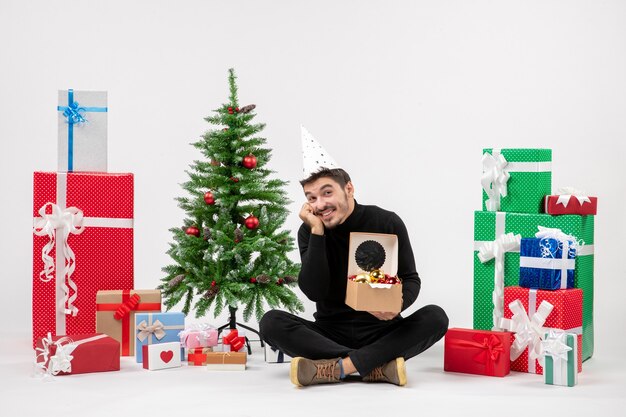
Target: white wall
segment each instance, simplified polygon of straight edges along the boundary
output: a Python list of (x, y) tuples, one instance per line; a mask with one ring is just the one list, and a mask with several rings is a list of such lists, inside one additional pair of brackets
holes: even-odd
[[(136, 288), (154, 287), (162, 276), (170, 227), (180, 224), (183, 217), (174, 200), (186, 179), (185, 168), (200, 154), (189, 145), (209, 127), (203, 118), (227, 99), (227, 68), (234, 66), (239, 77), (241, 104), (256, 103), (258, 120), (267, 123), (265, 134), (273, 151), (272, 168), (291, 181), (292, 214), (285, 227), (296, 231), (302, 195), (297, 180), (301, 172), (299, 126), (302, 122), (353, 176), (359, 202), (380, 205), (400, 213), (409, 229), (424, 288), (415, 307), (434, 302), (446, 308), (453, 326), (472, 326), (473, 210), (480, 208), (480, 159), (482, 147), (548, 147), (553, 149), (553, 186), (573, 185), (601, 198), (596, 224), (596, 353), (618, 348), (624, 332), (615, 332), (616, 319), (626, 318), (621, 306), (626, 289), (623, 240), (626, 185), (624, 163), (626, 127), (626, 3), (618, 1), (255, 1), (0, 1), (0, 178), (2, 226), (0, 257), (4, 287), (0, 294), (3, 331), (30, 331), (32, 171), (56, 169), (56, 97), (58, 89), (106, 89), (109, 93), (109, 171), (136, 173)], [(307, 317), (315, 306), (307, 302)]]

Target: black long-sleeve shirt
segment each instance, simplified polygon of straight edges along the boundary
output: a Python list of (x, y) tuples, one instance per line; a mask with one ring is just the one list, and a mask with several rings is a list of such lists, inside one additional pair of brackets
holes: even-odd
[(403, 301), (402, 310), (406, 309), (417, 299), (421, 286), (421, 280), (416, 270), (414, 257), (406, 228), (399, 216), (394, 213), (375, 206), (361, 205), (355, 201), (355, 208), (348, 218), (334, 229), (326, 230), (323, 236), (311, 234), (309, 227), (303, 223), (299, 230), (298, 241), (302, 265), (299, 277), (299, 287), (310, 300), (316, 302), (317, 312), (313, 315), (317, 320), (340, 319), (353, 319), (361, 317), (374, 317), (367, 312), (356, 311), (345, 304), (345, 298), (347, 283), (349, 242), (350, 232), (361, 232), (395, 234), (398, 238), (398, 269), (397, 274), (402, 280)]

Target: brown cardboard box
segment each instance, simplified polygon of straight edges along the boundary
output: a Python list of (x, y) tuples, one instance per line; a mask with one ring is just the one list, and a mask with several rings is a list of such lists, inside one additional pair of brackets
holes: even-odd
[[(345, 302), (349, 306), (358, 311), (376, 311), (400, 313), (402, 305), (402, 284), (378, 284), (358, 283), (348, 279)], [(356, 233), (350, 233), (348, 277), (369, 271), (362, 270), (357, 264), (356, 255), (357, 248), (366, 241), (374, 241), (379, 243), (385, 251), (384, 263), (378, 267), (391, 276), (395, 276), (397, 272), (398, 243), (396, 234)]]
[[(133, 356), (135, 352), (135, 312), (161, 312), (161, 294), (160, 290), (107, 290), (105, 291), (98, 291), (96, 297), (96, 326), (97, 332), (106, 334), (120, 342), (120, 352), (121, 356)], [(133, 303), (132, 298), (136, 293), (139, 297), (138, 303)], [(119, 309), (118, 319), (115, 316)], [(128, 309), (121, 308), (124, 304)]]
[(206, 357), (206, 367), (210, 370), (245, 370), (247, 359), (247, 352), (207, 352)]

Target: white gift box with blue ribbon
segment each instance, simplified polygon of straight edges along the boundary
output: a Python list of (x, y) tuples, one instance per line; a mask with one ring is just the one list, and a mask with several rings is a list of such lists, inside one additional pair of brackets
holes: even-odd
[(107, 172), (107, 116), (108, 112), (106, 91), (76, 91), (71, 90), (59, 90), (57, 111), (58, 115), (58, 172), (84, 171), (93, 172)]
[(519, 285), (526, 288), (552, 290), (574, 288), (575, 280), (575, 265), (577, 250), (579, 245), (575, 237), (563, 234), (559, 229), (544, 228), (540, 226), (535, 238), (521, 238), (520, 253), (520, 274)]

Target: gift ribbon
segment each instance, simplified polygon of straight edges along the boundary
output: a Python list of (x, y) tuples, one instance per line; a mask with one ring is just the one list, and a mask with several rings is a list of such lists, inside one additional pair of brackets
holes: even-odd
[(500, 208), (500, 197), (507, 197), (507, 185), (510, 175), (505, 169), (508, 163), (504, 156), (498, 150), (493, 149), (492, 154), (485, 152), (482, 157), (483, 173), (481, 179), (481, 184), (488, 197), (486, 204), (487, 211), (498, 211)]
[[(161, 311), (161, 303), (141, 303), (141, 302), (133, 306), (126, 314), (121, 317), (122, 327), (121, 356), (130, 356), (130, 337), (131, 329), (130, 324), (131, 312), (142, 311)], [(96, 311), (113, 311), (117, 313), (122, 305), (130, 305), (131, 296), (130, 293), (131, 290), (123, 290), (121, 303), (97, 303), (96, 307)]]
[[(56, 251), (57, 277), (57, 281), (61, 283), (61, 291), (63, 295), (60, 305), (56, 308), (66, 314), (77, 315), (79, 309), (73, 304), (77, 297), (77, 286), (71, 277), (75, 269), (76, 257), (68, 242), (69, 234), (80, 234), (84, 231), (83, 222), (83, 212), (75, 207), (71, 207), (63, 209), (56, 204), (48, 202), (39, 209), (39, 217), (34, 220), (33, 233), (38, 236), (48, 236), (49, 241), (42, 249), (42, 260), (45, 268), (40, 272), (40, 281), (45, 282), (52, 281), (55, 268), (55, 262), (50, 254), (57, 240), (57, 230), (59, 234), (59, 244)], [(47, 207), (51, 207), (51, 214), (46, 214)], [(70, 287), (73, 293), (70, 297)]]
[(576, 198), (581, 206), (586, 202), (591, 203), (590, 198), (581, 191), (576, 189), (572, 187), (562, 187), (557, 192), (558, 197), (556, 205), (561, 204), (566, 208), (569, 202), (572, 197)]
[(200, 366), (205, 364), (207, 356), (207, 353), (211, 351), (210, 350), (204, 351), (208, 348), (193, 348), (190, 353), (189, 351), (188, 354), (188, 362), (192, 362), (194, 366)]
[[(35, 366), (39, 369), (41, 373), (55, 376), (62, 372), (67, 373), (71, 373), (71, 362), (73, 359), (72, 352), (80, 345), (104, 338), (109, 336), (101, 334), (77, 341), (73, 341), (70, 337), (62, 337), (54, 342), (50, 332), (47, 336), (42, 338), (42, 347), (36, 347), (36, 353)], [(51, 356), (51, 349), (52, 345), (56, 347), (54, 354)]]
[[(148, 323), (144, 320), (136, 326), (137, 335), (137, 339), (143, 343), (147, 338), (149, 344), (153, 344), (152, 336), (154, 335), (157, 340), (161, 340), (166, 334), (166, 330), (184, 329), (184, 324), (176, 325), (164, 325), (161, 321), (157, 319), (153, 321), (153, 313), (148, 313)], [(155, 314), (161, 314), (160, 312)]]
[[(69, 246), (68, 241), (69, 234), (80, 234), (85, 228), (92, 227), (123, 228), (133, 228), (133, 218), (107, 218), (85, 217), (82, 211), (74, 207), (66, 208), (67, 194), (67, 173), (59, 171), (56, 175), (56, 203), (46, 203), (38, 212), (40, 216), (33, 219), (33, 233), (38, 236), (48, 236), (49, 241), (42, 250), (42, 260), (44, 264), (44, 269), (40, 275), (40, 279), (44, 282), (51, 282), (51, 275), (55, 268), (56, 296), (56, 334), (66, 334), (66, 314), (77, 315), (78, 309), (72, 304), (77, 300), (78, 287), (71, 279), (71, 275), (75, 269), (76, 256)], [(60, 224), (64, 232), (60, 234), (62, 240), (57, 247), (55, 264), (51, 265), (52, 259), (49, 254), (59, 237), (55, 231)], [(48, 206), (52, 207), (53, 214), (49, 216), (44, 213)], [(69, 288), (75, 292), (69, 297)]]
[(275, 353), (277, 352), (277, 363), (284, 363), (284, 354), (282, 351), (270, 346), (271, 350)]
[(503, 305), (504, 293), (504, 265), (505, 253), (519, 249), (521, 238), (520, 234), (507, 233), (498, 237), (493, 241), (485, 242), (479, 249), (478, 255), (479, 259), (483, 264), (495, 258), (494, 288), (492, 299), (494, 307), (492, 315), (493, 319), (493, 330), (498, 330), (500, 321), (504, 316), (504, 309)]
[(515, 332), (515, 339), (511, 347), (511, 361), (515, 361), (524, 351), (528, 346), (528, 372), (532, 373), (536, 373), (536, 359), (541, 358), (542, 352), (542, 347), (541, 342), (546, 329), (542, 327), (553, 308), (552, 304), (545, 300), (541, 302), (538, 309), (535, 310), (536, 306), (536, 290), (531, 289), (529, 292), (528, 314), (524, 309), (523, 305), (519, 299), (515, 300), (508, 305), (513, 314), (512, 319), (500, 319), (500, 328), (510, 331)]
[(108, 112), (108, 107), (88, 107), (80, 106), (78, 102), (74, 101), (74, 93), (73, 89), (68, 89), (68, 106), (57, 106), (57, 111), (62, 111), (68, 125), (68, 171), (73, 171), (73, 159), (74, 125), (87, 122), (83, 115), (86, 112)]
[(544, 378), (546, 383), (551, 384), (574, 386), (577, 378), (576, 349), (577, 335), (558, 330), (552, 329), (545, 334), (542, 343), (543, 356), (542, 366), (544, 366)]
[(495, 375), (495, 364), (504, 350), (504, 348), (499, 338), (493, 334), (487, 335), (475, 335), (475, 337), (482, 337), (482, 342), (459, 339), (450, 339), (448, 343), (454, 347), (468, 347), (481, 350), (473, 357), (473, 361), (485, 366), (485, 373), (490, 376)]

